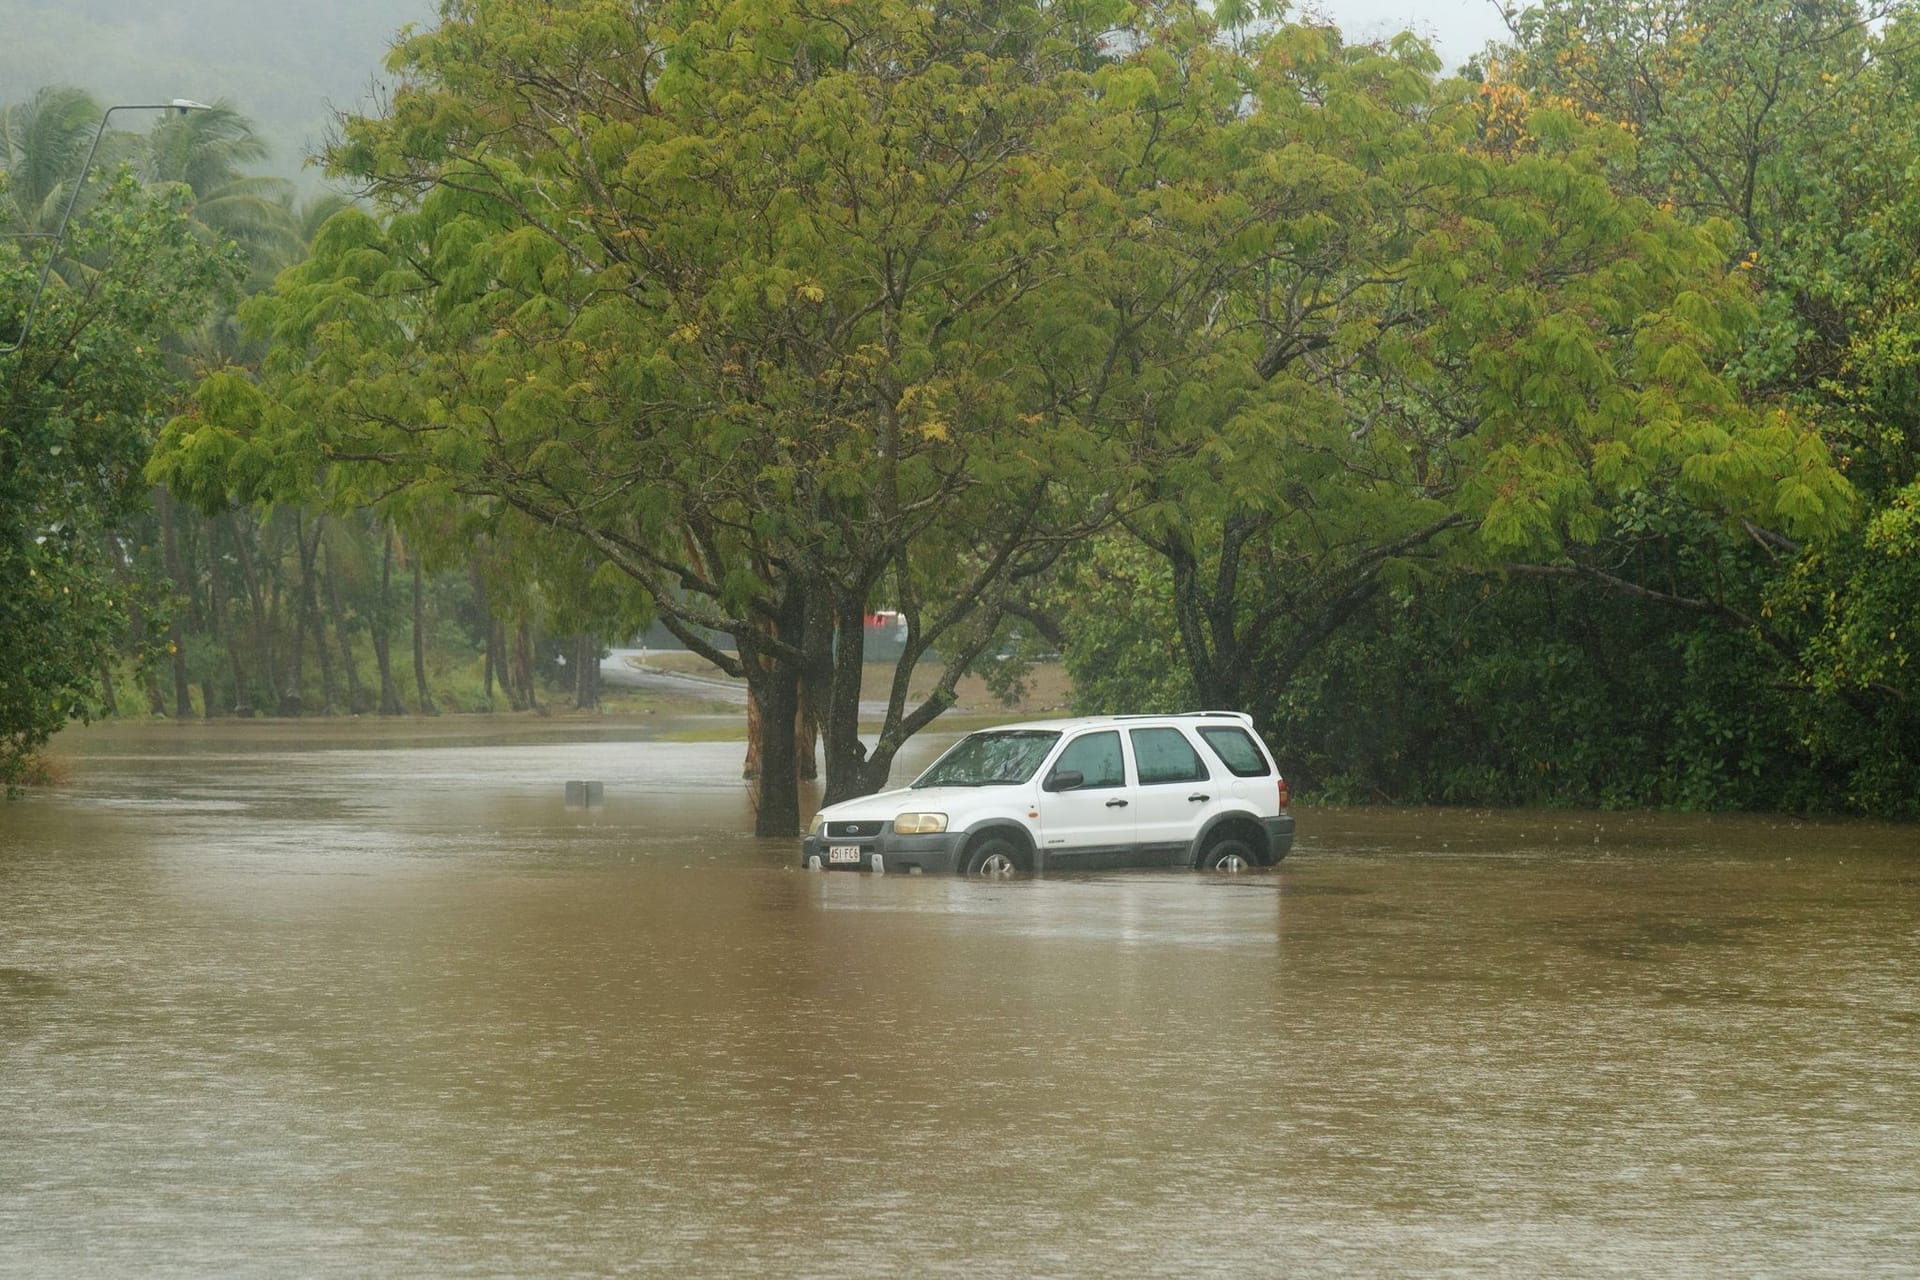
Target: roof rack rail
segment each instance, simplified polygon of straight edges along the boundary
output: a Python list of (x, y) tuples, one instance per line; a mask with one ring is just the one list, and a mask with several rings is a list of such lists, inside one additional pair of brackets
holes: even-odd
[(1150, 719), (1214, 717), (1220, 717), (1241, 720), (1250, 719), (1250, 715), (1244, 712), (1221, 709), (1206, 709), (1164, 713), (1122, 713), (1103, 718), (1114, 720)]

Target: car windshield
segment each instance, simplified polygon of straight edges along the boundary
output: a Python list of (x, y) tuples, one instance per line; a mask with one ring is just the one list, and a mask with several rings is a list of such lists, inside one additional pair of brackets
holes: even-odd
[(957, 744), (911, 784), (915, 789), (944, 786), (985, 786), (1018, 784), (1030, 780), (1060, 735), (1057, 731), (1041, 730), (981, 731), (970, 735)]

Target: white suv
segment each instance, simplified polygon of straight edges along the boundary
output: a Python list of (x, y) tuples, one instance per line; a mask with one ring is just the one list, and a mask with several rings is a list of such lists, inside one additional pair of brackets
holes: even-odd
[(1116, 716), (1010, 724), (966, 735), (908, 786), (826, 807), (816, 816), (802, 846), (802, 865), (814, 869), (956, 871), (985, 876), (1126, 866), (1170, 866), (1239, 871), (1276, 863), (1290, 851), (1294, 833), (1287, 786), (1243, 713), (1206, 712), (1163, 716)]

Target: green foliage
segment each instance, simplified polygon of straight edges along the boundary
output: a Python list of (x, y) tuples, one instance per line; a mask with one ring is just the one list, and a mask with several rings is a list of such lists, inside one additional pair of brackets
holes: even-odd
[(0, 165), (9, 177), (4, 222), (9, 234), (53, 235), (73, 194), (75, 176), (100, 123), (102, 108), (88, 93), (70, 86), (49, 86), (36, 91), (30, 99), (0, 107)]
[(1088, 707), (1244, 706), (1332, 793), (1466, 802), (1901, 809), (1914, 739), (1911, 678), (1916, 257), (1914, 15), (1903, 2), (1876, 28), (1847, 5), (1766, 0), (1553, 0), (1475, 83), (1446, 80), (1418, 40), (1362, 46), (1247, 4), (1225, 8), (755, 1), (725, 7), (464, 0), (395, 48), (389, 113), (348, 120), (330, 163), (376, 193), (375, 209), (340, 211), (246, 316), (266, 348), (258, 371), (215, 370), (168, 428), (152, 473), (209, 513), (243, 501), (342, 514), (375, 505), (430, 567), (477, 560), (476, 588), (514, 615), (587, 631), (662, 617), (690, 635), (730, 632), (759, 695), (804, 681), (827, 696), (830, 790), (877, 768), (949, 698), (906, 707), (903, 677), (871, 758), (854, 736), (858, 691), (831, 662), (848, 620), (882, 604), (909, 618), (907, 668), (930, 652), (1013, 681), (995, 638), (1045, 581)]
[[(883, 598), (910, 617), (909, 669), (938, 643), (955, 676), (988, 650), (1009, 592), (1112, 509), (1107, 477), (1126, 477), (1130, 448), (1152, 406), (1179, 384), (1154, 354), (1203, 305), (1214, 276), (1183, 257), (1232, 214), (1208, 140), (1235, 113), (1244, 87), (1198, 12), (854, 1), (827, 13), (777, 0), (712, 11), (586, 3), (557, 11), (509, 0), (481, 0), (398, 46), (391, 64), (404, 81), (385, 120), (350, 120), (332, 162), (382, 192), (386, 216), (341, 215), (249, 315), (272, 340), (257, 401), (216, 380), (169, 430), (159, 472), (201, 498), (316, 495), (341, 507), (381, 497), (393, 511), (479, 500), (572, 534), (679, 627), (732, 633), (751, 681), (819, 659), (823, 633)], [(908, 709), (900, 681), (879, 749), (860, 766), (874, 772), (951, 694)], [(852, 759), (858, 688), (836, 679), (830, 698), (830, 762)], [(1093, 58), (1094, 36), (1120, 20), (1133, 24), (1125, 66)]]
[[(193, 320), (234, 276), (235, 262), (194, 242), (178, 194), (144, 190), (126, 175), (102, 188), (68, 230), (68, 253), (86, 269), (85, 289), (65, 287), (56, 276), (22, 349), (0, 357), (0, 673), (0, 781), (13, 784), (25, 758), (71, 717), (89, 714), (92, 691), (126, 623), (125, 551), (115, 534), (145, 500), (141, 472), (153, 424), (173, 385), (160, 345), (173, 323)], [(9, 317), (22, 316), (38, 272), (14, 242), (0, 242), (0, 301)], [(11, 193), (12, 167), (0, 179), (0, 203)], [(32, 170), (32, 160), (15, 150), (9, 164)]]
[(1651, 491), (1729, 525), (1742, 521), (1808, 538), (1844, 530), (1856, 512), (1853, 493), (1820, 437), (1793, 407), (1750, 404), (1724, 370), (1756, 312), (1750, 283), (1728, 262), (1729, 230), (1723, 223), (1690, 224), (1622, 186), (1633, 140), (1615, 126), (1569, 112), (1563, 103), (1435, 79), (1432, 55), (1417, 42), (1351, 47), (1325, 28), (1281, 27), (1249, 43), (1239, 74), (1250, 104), (1205, 135), (1191, 166), (1217, 158), (1232, 196), (1176, 230), (1191, 261), (1224, 243), (1212, 289), (1184, 325), (1153, 335), (1166, 387), (1156, 397), (1142, 504), (1125, 523), (1168, 564), (1168, 621), (1202, 702), (1246, 708), (1278, 727), (1277, 700), (1303, 665), (1381, 592), (1509, 561), (1557, 564), (1597, 547), (1622, 506)]
[[(1611, 590), (1592, 584), (1466, 582), (1383, 600), (1353, 634), (1318, 654), (1283, 698), (1278, 750), (1302, 792), (1333, 801), (1565, 807), (1848, 811), (1858, 800), (1830, 754), (1799, 738), (1799, 695), (1772, 682), (1773, 655), (1753, 639), (1710, 624), (1677, 628), (1666, 614), (1627, 606)], [(1884, 812), (1911, 814), (1910, 798)]]
[(1920, 788), (1920, 718), (1912, 710), (1920, 700), (1920, 663), (1915, 662), (1915, 630), (1920, 618), (1920, 486), (1894, 492), (1864, 528), (1860, 537), (1831, 547), (1823, 555), (1803, 557), (1769, 592), (1769, 607), (1779, 624), (1800, 638), (1805, 650), (1799, 680), (1810, 692), (1811, 711), (1796, 726), (1797, 734), (1813, 750), (1834, 762), (1833, 770), (1846, 781), (1848, 807), (1874, 813), (1912, 815)]
[[(1868, 12), (1854, 3), (1789, 4), (1782, 0), (1674, 0), (1652, 5), (1565, 0), (1530, 11), (1521, 23), (1521, 40), (1489, 80), (1487, 93), (1552, 102), (1635, 137), (1618, 164), (1618, 181), (1691, 222), (1726, 222), (1734, 234), (1726, 256), (1755, 290), (1757, 307), (1727, 365), (1729, 381), (1749, 402), (1765, 398), (1779, 406), (1765, 426), (1786, 466), (1772, 480), (1775, 513), (1754, 518), (1797, 541), (1759, 534), (1777, 561), (1764, 576), (1731, 589), (1712, 579), (1694, 579), (1679, 590), (1759, 622), (1777, 656), (1770, 683), (1800, 690), (1789, 732), (1835, 778), (1828, 802), (1875, 812), (1907, 812), (1913, 743), (1920, 735), (1901, 638), (1916, 607), (1904, 539), (1917, 456), (1911, 351), (1920, 244), (1909, 178), (1920, 161), (1920, 65), (1914, 49), (1920, 14), (1905, 1)], [(1686, 477), (1754, 488), (1749, 458), (1731, 449), (1690, 462)], [(1793, 419), (1814, 426), (1819, 436), (1775, 435)]]
[(1199, 702), (1178, 636), (1165, 622), (1172, 609), (1172, 579), (1166, 563), (1132, 540), (1109, 538), (1094, 543), (1073, 559), (1052, 593), (1057, 610), (1075, 621), (1062, 659), (1071, 678), (1076, 712), (1171, 712), (1193, 709)]

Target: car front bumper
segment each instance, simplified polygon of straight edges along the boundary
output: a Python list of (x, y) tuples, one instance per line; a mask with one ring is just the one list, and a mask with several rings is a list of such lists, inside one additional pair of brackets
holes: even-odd
[[(833, 870), (946, 873), (958, 869), (959, 851), (966, 838), (963, 832), (916, 835), (903, 835), (884, 830), (876, 836), (830, 838), (824, 835), (809, 834), (803, 838), (799, 865), (810, 869)], [(834, 861), (834, 850), (856, 849), (858, 857)]]

